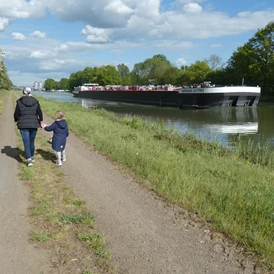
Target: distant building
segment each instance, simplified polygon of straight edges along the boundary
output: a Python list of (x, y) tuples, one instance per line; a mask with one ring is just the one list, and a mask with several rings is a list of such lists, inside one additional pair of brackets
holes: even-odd
[(34, 82), (33, 89), (37, 91), (41, 91), (45, 90), (44, 87), (43, 83), (40, 81), (41, 82), (36, 81), (38, 82)]
[(38, 90), (38, 82), (34, 82), (34, 87), (33, 85), (34, 90)]

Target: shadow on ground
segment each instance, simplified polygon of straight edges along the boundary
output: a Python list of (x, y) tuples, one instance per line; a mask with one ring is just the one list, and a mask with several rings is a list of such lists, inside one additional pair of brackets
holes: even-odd
[(38, 154), (40, 154), (43, 159), (47, 161), (55, 162), (56, 158), (56, 155), (52, 152), (45, 150), (41, 149), (37, 149), (36, 152)]
[(22, 160), (24, 157), (24, 151), (23, 151), (17, 147), (14, 148), (10, 146), (5, 146), (1, 149), (1, 153), (3, 154), (7, 154), (5, 155), (14, 159), (18, 162), (22, 162)]

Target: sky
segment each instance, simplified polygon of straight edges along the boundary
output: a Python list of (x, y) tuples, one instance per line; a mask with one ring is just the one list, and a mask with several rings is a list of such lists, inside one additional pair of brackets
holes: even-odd
[(209, 58), (213, 54), (221, 57), (223, 62), (227, 62), (237, 48), (244, 45), (260, 29), (265, 27), (270, 21), (274, 20), (274, 0), (250, 0), (246, 1), (232, 0), (121, 0), (0, 0), (0, 46), (4, 51), (4, 61), (10, 78), (15, 86), (33, 86), (35, 82), (44, 82), (48, 77), (58, 81), (62, 78), (69, 78), (70, 74), (82, 70), (87, 67), (99, 67), (103, 65), (116, 65), (124, 63), (131, 71), (135, 64), (142, 62), (158, 54), (163, 54), (174, 66), (190, 65)]

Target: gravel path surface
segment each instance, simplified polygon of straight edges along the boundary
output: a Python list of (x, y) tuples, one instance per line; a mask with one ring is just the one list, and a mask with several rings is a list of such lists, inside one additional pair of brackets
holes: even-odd
[(48, 253), (44, 250), (35, 248), (29, 241), (29, 233), (31, 229), (28, 220), (27, 209), (29, 205), (29, 192), (27, 187), (18, 180), (18, 150), (16, 150), (18, 138), (15, 130), (13, 118), (13, 105), (10, 97), (6, 105), (3, 113), (0, 117), (0, 145), (1, 149), (0, 160), (0, 244), (0, 274), (29, 274), (48, 273), (50, 268), (48, 260)]
[[(118, 166), (88, 147), (71, 133), (68, 140), (67, 149), (67, 160), (60, 169), (65, 173), (65, 183), (72, 187), (77, 195), (82, 199), (86, 201), (86, 205), (90, 211), (96, 214), (96, 226), (100, 233), (107, 236), (108, 243), (107, 247), (113, 256), (113, 262), (120, 270), (121, 274), (197, 274), (208, 273), (212, 274), (263, 273), (254, 267), (253, 263), (242, 255), (239, 248), (216, 233), (210, 232), (207, 227), (180, 208), (168, 206), (152, 192), (144, 188), (129, 175), (119, 170)], [(49, 273), (49, 267), (46, 262), (47, 254), (41, 250), (37, 251), (28, 241), (29, 226), (26, 212), (28, 204), (28, 189), (17, 180), (17, 162), (14, 158), (16, 154), (15, 148), (17, 139), (12, 118), (13, 108), (10, 99), (0, 119), (1, 166), (0, 193), (1, 226), (0, 239), (0, 269), (6, 269), (2, 274), (15, 273)], [(45, 139), (49, 139), (49, 134), (43, 131), (38, 131)], [(49, 124), (52, 120), (45, 116), (45, 123)]]

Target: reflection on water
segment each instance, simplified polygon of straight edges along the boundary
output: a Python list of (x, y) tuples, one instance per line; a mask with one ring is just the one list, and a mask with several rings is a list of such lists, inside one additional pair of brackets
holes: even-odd
[(199, 138), (211, 141), (216, 140), (228, 147), (234, 147), (237, 141), (239, 136), (244, 140), (251, 140), (257, 143), (263, 144), (267, 142), (273, 149), (274, 145), (274, 128), (273, 124), (274, 108), (274, 104), (261, 104), (256, 108), (247, 108), (243, 107), (235, 108), (216, 108), (200, 110), (183, 110), (172, 108), (163, 108), (151, 106), (146, 106), (96, 100), (77, 98), (73, 97), (71, 93), (61, 92), (37, 92), (38, 95), (60, 101), (67, 102), (74, 102), (80, 104), (84, 107), (89, 108), (97, 107), (111, 111), (120, 116), (130, 115), (131, 116), (136, 115), (148, 120), (161, 122), (166, 124), (169, 128), (173, 128), (183, 134), (189, 131)]
[(173, 128), (183, 134), (188, 131), (193, 133), (199, 138), (211, 141), (215, 140), (220, 142), (225, 146), (229, 147), (233, 146), (235, 141), (228, 137), (232, 135), (237, 136), (240, 134), (256, 134), (258, 131), (258, 119), (257, 108), (220, 108), (197, 110), (185, 110), (169, 108), (161, 108), (157, 107), (125, 104), (121, 103), (96, 101), (88, 99), (81, 99), (81, 104), (82, 106), (91, 108), (95, 106), (111, 111), (121, 116), (128, 115), (133, 116), (135, 115), (153, 121), (164, 122), (169, 128)]
[(243, 134), (248, 134), (257, 133), (258, 129), (258, 122), (253, 123), (249, 122), (247, 123), (240, 124), (216, 125), (209, 125), (210, 130), (214, 132), (223, 133), (229, 134), (227, 133), (236, 134), (238, 133)]

